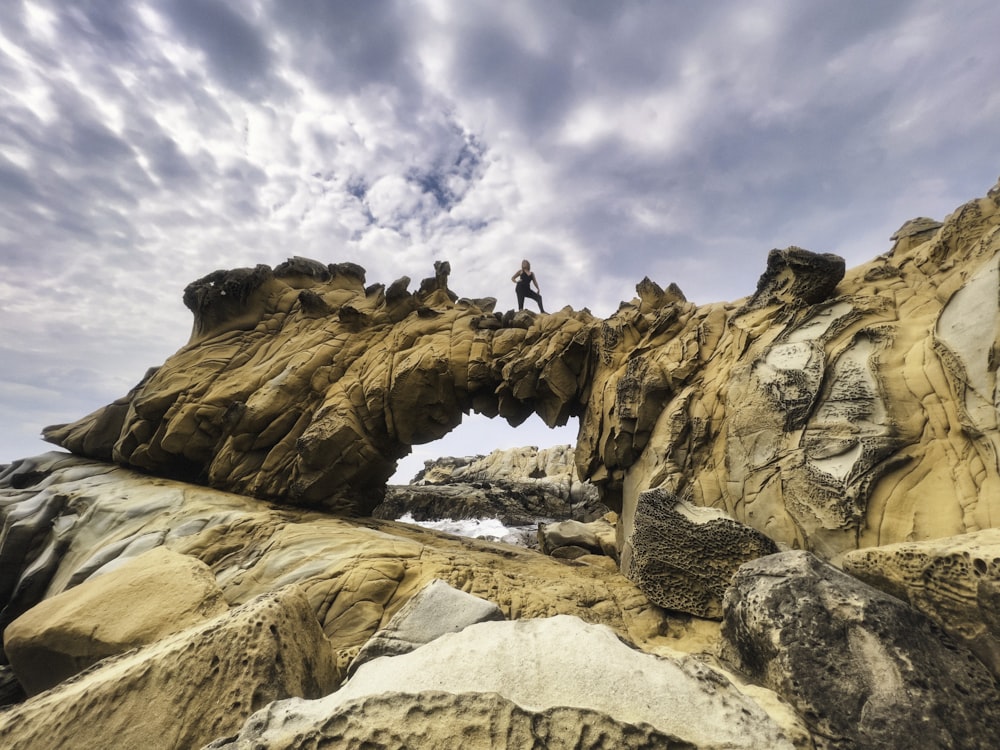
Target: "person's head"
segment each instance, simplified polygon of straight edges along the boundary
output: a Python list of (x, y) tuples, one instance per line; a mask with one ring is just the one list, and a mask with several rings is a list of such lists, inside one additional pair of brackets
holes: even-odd
[(530, 263), (527, 259), (523, 259), (525, 260), (522, 260), (521, 265), (522, 270), (526, 271), (530, 271), (530, 267), (531, 267)]

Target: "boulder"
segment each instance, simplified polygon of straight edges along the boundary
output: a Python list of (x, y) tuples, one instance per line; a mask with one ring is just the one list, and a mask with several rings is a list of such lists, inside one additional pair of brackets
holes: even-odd
[(640, 496), (631, 531), (625, 542), (621, 558), (622, 569), (651, 599), (662, 607), (712, 619), (721, 619), (723, 598), (734, 574), (743, 563), (779, 551), (774, 542), (756, 530), (734, 520), (721, 511), (693, 506), (679, 499), (667, 490), (661, 488), (644, 492)]
[(1000, 680), (1000, 529), (988, 529), (958, 536), (920, 542), (901, 543), (851, 552), (843, 558), (843, 567), (846, 572), (875, 587), (904, 600), (927, 615), (957, 640), (963, 643), (987, 665), (996, 677)]
[(725, 600), (722, 655), (739, 670), (783, 696), (808, 723), (819, 747), (937, 748), (994, 748), (1000, 720), (1000, 687), (986, 667), (924, 615), (898, 599), (862, 583), (802, 550), (764, 557), (741, 567)]
[(276, 700), (293, 697), (317, 698), (334, 689), (340, 678), (332, 652), (316, 620), (311, 604), (301, 591), (293, 587), (265, 595), (237, 609), (148, 645), (104, 660), (59, 685), (0, 714), (0, 745), (11, 750), (25, 750), (46, 747), (74, 750), (98, 748), (153, 748), (188, 750), (235, 731), (254, 712)]
[[(646, 725), (693, 747), (760, 748), (793, 748), (791, 739), (758, 704), (745, 695), (722, 675), (702, 662), (687, 657), (663, 658), (640, 652), (623, 643), (608, 628), (587, 624), (575, 617), (560, 616), (543, 619), (480, 623), (441, 637), (405, 655), (368, 662), (337, 692), (317, 701), (278, 701), (252, 716), (232, 742), (215, 747), (290, 747), (295, 737), (327, 738), (344, 723), (330, 718), (345, 716), (350, 708), (387, 693), (408, 695), (418, 707), (426, 696), (432, 706), (439, 693), (497, 695), (523, 709), (540, 713), (562, 706), (602, 715), (601, 721), (638, 726)], [(477, 723), (491, 720), (491, 714), (476, 711), (461, 718), (461, 730), (476, 738), (492, 730)], [(570, 737), (581, 729), (569, 727)]]
[(228, 607), (210, 569), (197, 559), (159, 547), (134, 558), (112, 571), (92, 578), (36, 605), (9, 625), (3, 634), (5, 652), (19, 680), (30, 696), (53, 686), (102, 659), (157, 640), (227, 611)]
[(496, 604), (456, 589), (438, 578), (428, 584), (409, 600), (392, 618), (386, 626), (378, 631), (364, 645), (349, 667), (348, 674), (353, 674), (359, 666), (373, 659), (385, 656), (395, 656), (409, 652), (449, 632), (457, 632), (474, 623), (504, 619), (504, 615)]
[(585, 524), (572, 519), (550, 523), (539, 523), (538, 528), (539, 547), (543, 553), (554, 555), (560, 548), (573, 547), (581, 548), (585, 553), (604, 555), (617, 559), (618, 555), (616, 545), (616, 528), (609, 520), (602, 518)]

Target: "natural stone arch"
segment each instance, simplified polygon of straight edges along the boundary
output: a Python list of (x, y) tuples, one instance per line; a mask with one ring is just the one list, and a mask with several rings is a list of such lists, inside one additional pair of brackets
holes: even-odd
[(266, 266), (215, 272), (187, 286), (183, 299), (195, 316), (191, 340), (123, 399), (75, 423), (45, 429), (45, 438), (77, 453), (249, 495), (354, 514), (367, 514), (379, 501), (397, 462), (413, 445), (431, 442), (450, 432), (470, 411), (501, 418), (516, 426), (535, 412), (552, 427), (584, 412), (595, 318), (567, 308), (551, 316), (492, 312), (495, 300), (461, 300), (447, 287), (448, 263), (435, 263), (435, 274), (411, 294), (406, 276), (390, 285), (365, 285), (365, 270), (353, 264), (324, 265), (297, 257), (273, 270)]
[(447, 288), (447, 262), (411, 293), (408, 279), (367, 287), (359, 266), (293, 259), (283, 266), (217, 272), (189, 286), (184, 298), (196, 316), (192, 340), (123, 399), (75, 423), (46, 429), (45, 437), (77, 453), (281, 502), (365, 515), (378, 501), (395, 462), (411, 445), (436, 440), (471, 410), (518, 424), (535, 412), (549, 425), (580, 417), (575, 457), (579, 475), (599, 487), (604, 503), (621, 512), (622, 539), (633, 533), (637, 498), (648, 488), (662, 488), (683, 502), (717, 508), (786, 546), (807, 548), (831, 560), (854, 548), (951, 535), (996, 526), (1000, 513), (1000, 442), (996, 418), (997, 306), (995, 269), (1000, 252), (1000, 184), (984, 198), (968, 202), (941, 223), (921, 222), (901, 231), (892, 251), (846, 273), (841, 259), (793, 248), (771, 251), (754, 295), (742, 301), (695, 306), (677, 290), (643, 279), (636, 296), (605, 321), (569, 307), (550, 315), (494, 313), (494, 301), (460, 299)]

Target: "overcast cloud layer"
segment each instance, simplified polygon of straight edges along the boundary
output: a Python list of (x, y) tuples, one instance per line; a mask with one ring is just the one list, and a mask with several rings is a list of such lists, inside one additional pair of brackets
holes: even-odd
[[(999, 5), (992, 0), (740, 0), (709, 2), (346, 0), (5, 0), (0, 45), (0, 462), (47, 450), (36, 437), (43, 425), (71, 421), (125, 393), (144, 373), (185, 343), (192, 319), (180, 300), (185, 284), (216, 269), (279, 263), (293, 255), (364, 265), (369, 283), (430, 276), (434, 259), (451, 261), (451, 288), (464, 297), (498, 296), (501, 310), (515, 305), (510, 277), (524, 256), (532, 260), (549, 310), (568, 305), (607, 317), (645, 275), (663, 285), (674, 282), (696, 303), (736, 299), (752, 292), (770, 248), (793, 245), (842, 255), (853, 266), (889, 249), (889, 237), (905, 220), (922, 215), (940, 219), (966, 200), (985, 194), (1000, 173)], [(574, 429), (551, 434), (535, 419), (517, 430), (470, 417), (453, 449), (446, 441), (422, 449), (417, 458), (510, 445), (573, 441)]]

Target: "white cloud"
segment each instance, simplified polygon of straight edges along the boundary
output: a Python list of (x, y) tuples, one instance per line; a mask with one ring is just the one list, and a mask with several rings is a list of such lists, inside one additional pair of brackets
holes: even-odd
[[(796, 244), (862, 261), (885, 250), (885, 236), (915, 214), (938, 217), (987, 189), (1000, 171), (995, 125), (1000, 109), (995, 79), (1000, 51), (993, 38), (1000, 10), (987, 0), (913, 1), (726, 2), (707, 4), (471, 2), (370, 3), (192, 0), (63, 4), (33, 0), (6, 13), (0, 41), (0, 322), (45, 377), (54, 410), (67, 413), (110, 401), (187, 339), (191, 317), (180, 302), (185, 284), (216, 269), (279, 263), (292, 254), (363, 264), (370, 283), (430, 275), (434, 259), (452, 261), (451, 287), (461, 296), (496, 296), (501, 308), (514, 306), (509, 276), (523, 256), (537, 268), (549, 308), (569, 304), (609, 315), (643, 276), (677, 284), (696, 302), (736, 298), (752, 291), (770, 248)], [(50, 412), (9, 392), (0, 401), (11, 421), (44, 425)], [(3, 359), (0, 381), (29, 384), (20, 367)]]

